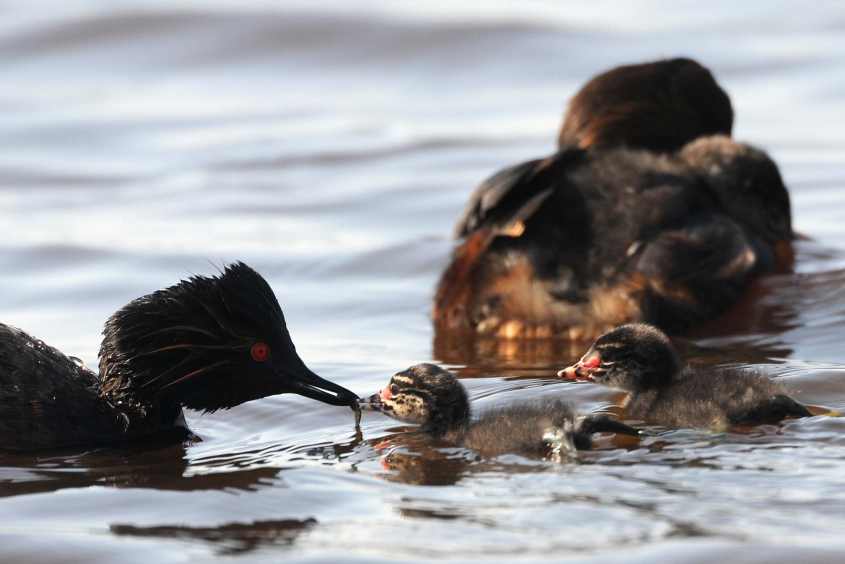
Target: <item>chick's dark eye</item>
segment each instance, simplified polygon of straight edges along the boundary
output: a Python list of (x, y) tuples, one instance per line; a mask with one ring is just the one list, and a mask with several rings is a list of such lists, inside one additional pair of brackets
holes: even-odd
[(252, 359), (257, 362), (264, 362), (268, 360), (270, 356), (270, 346), (263, 342), (256, 342), (251, 346), (250, 352)]
[(395, 384), (391, 384), (389, 388), (390, 390), (391, 395), (395, 395), (398, 394), (399, 390), (398, 386)]

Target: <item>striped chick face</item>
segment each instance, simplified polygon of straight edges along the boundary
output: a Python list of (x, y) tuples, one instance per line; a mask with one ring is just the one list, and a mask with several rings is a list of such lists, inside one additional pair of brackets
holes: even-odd
[(370, 396), (363, 407), (379, 411), (400, 421), (421, 425), (425, 431), (440, 433), (466, 425), (469, 419), (469, 404), (466, 392), (461, 384), (453, 374), (433, 364), (418, 364), (394, 375), (387, 386), (377, 393)]

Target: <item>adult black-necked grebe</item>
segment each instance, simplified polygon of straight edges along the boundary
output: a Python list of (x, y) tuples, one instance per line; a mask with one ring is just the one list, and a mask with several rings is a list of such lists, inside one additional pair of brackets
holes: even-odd
[(120, 444), (159, 434), (185, 435), (182, 419), (182, 406), (207, 412), (229, 408), (250, 400), (283, 393), (295, 393), (330, 404), (357, 407), (357, 395), (312, 373), (298, 356), (288, 331), (283, 313), (269, 284), (253, 269), (241, 262), (229, 265), (218, 276), (196, 276), (128, 303), (107, 320), (99, 356), (99, 376), (59, 352), (15, 328), (0, 324), (0, 449), (23, 449)]
[(633, 148), (598, 151), (570, 150), (500, 172), (479, 188), (460, 223), (465, 239), (442, 276), (436, 293), (433, 318), (438, 329), (463, 330), (501, 337), (548, 337), (565, 334), (574, 339), (593, 338), (618, 324), (635, 321), (649, 322), (671, 331), (681, 331), (695, 323), (714, 318), (735, 303), (758, 275), (790, 267), (792, 231), (789, 195), (775, 163), (762, 151), (722, 135), (697, 139), (670, 156)]
[(573, 453), (576, 448), (586, 450), (592, 447), (591, 434), (601, 432), (620, 433), (637, 436), (637, 430), (603, 415), (578, 417), (570, 405), (558, 400), (548, 400), (505, 407), (486, 412), (479, 419), (472, 421), (469, 401), (465, 389), (453, 374), (434, 364), (418, 364), (394, 375), (387, 386), (366, 400), (362, 399), (362, 408), (376, 410), (401, 421), (420, 425), (423, 431), (448, 442), (461, 445), (489, 457), (510, 453), (538, 456)]
[[(792, 237), (788, 196), (774, 163), (759, 150), (729, 140), (734, 118), (730, 100), (706, 68), (691, 60), (680, 58), (615, 68), (592, 79), (574, 96), (564, 120), (557, 154), (504, 169), (483, 182), (472, 195), (455, 231), (461, 241), (440, 280), (434, 300), (433, 317), (438, 334), (456, 330), (500, 337), (545, 337), (567, 333), (574, 339), (589, 338), (625, 321), (648, 321), (673, 330), (720, 313), (734, 301), (755, 274), (772, 270), (771, 264), (790, 266)], [(730, 278), (714, 300), (709, 299), (716, 271)], [(742, 206), (754, 211), (754, 221), (743, 217)], [(708, 266), (680, 274), (691, 263)], [(754, 246), (755, 256), (745, 252)]]
[(804, 417), (813, 415), (808, 408), (788, 396), (782, 387), (763, 375), (736, 369), (707, 370), (683, 366), (669, 338), (657, 328), (644, 324), (628, 324), (617, 328), (598, 338), (577, 363), (559, 372), (558, 376), (572, 380), (586, 380), (625, 391), (629, 394), (625, 405), (627, 417), (670, 427), (706, 427), (724, 429), (732, 425), (753, 425), (778, 422), (787, 417)]

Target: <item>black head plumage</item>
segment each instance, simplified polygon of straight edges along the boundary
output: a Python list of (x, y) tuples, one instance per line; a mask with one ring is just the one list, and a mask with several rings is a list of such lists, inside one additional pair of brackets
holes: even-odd
[(297, 393), (335, 405), (353, 405), (357, 398), (352, 392), (320, 378), (308, 369), (298, 355), (289, 334), (281, 307), (267, 281), (248, 265), (238, 262), (227, 266), (218, 276), (194, 276), (177, 284), (134, 300), (112, 315), (106, 323), (100, 354), (100, 370), (103, 393), (113, 401), (142, 402), (167, 400), (191, 408), (209, 411), (228, 408), (253, 399), (288, 392)]

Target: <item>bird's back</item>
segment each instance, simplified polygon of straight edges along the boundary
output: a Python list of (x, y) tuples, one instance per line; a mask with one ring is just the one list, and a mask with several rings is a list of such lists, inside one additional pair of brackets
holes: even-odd
[(24, 450), (89, 444), (117, 436), (121, 433), (123, 425), (116, 411), (98, 397), (99, 382), (95, 374), (62, 353), (16, 328), (0, 323), (0, 449)]
[(677, 381), (661, 392), (649, 392), (629, 404), (628, 417), (649, 420), (658, 424), (676, 427), (708, 427), (722, 429), (738, 424), (752, 425), (777, 422), (786, 417), (801, 417), (811, 415), (805, 406), (788, 397), (783, 388), (763, 374), (739, 369), (724, 369), (712, 371), (688, 367), (681, 374)]
[(483, 414), (480, 418), (472, 423), (460, 440), (462, 445), (475, 451), (484, 456), (493, 456), (510, 453), (534, 456), (544, 456), (557, 446), (555, 436), (560, 434), (563, 448), (574, 450), (572, 444), (576, 421), (574, 412), (568, 404), (558, 400), (548, 400), (537, 402), (514, 405), (495, 409)]
[[(742, 228), (727, 215), (706, 185), (676, 160), (642, 150), (616, 149), (565, 160), (557, 167), (543, 163), (543, 171), (556, 171), (540, 203), (531, 207), (531, 214), (521, 219), (516, 234), (500, 227), (508, 221), (489, 212), (490, 221), (499, 226), (481, 250), (465, 252), (485, 230), (474, 232), (459, 250), (440, 282), (435, 307), (435, 320), (450, 328), (473, 323), (480, 332), (510, 336), (508, 326), (512, 320), (551, 327), (541, 335), (553, 334), (566, 327), (582, 328), (582, 338), (632, 320), (648, 320), (666, 327), (682, 329), (691, 323), (718, 314), (738, 297), (756, 263)], [(522, 171), (513, 182), (529, 175), (531, 183), (541, 176)], [(463, 276), (453, 275), (460, 268)]]

